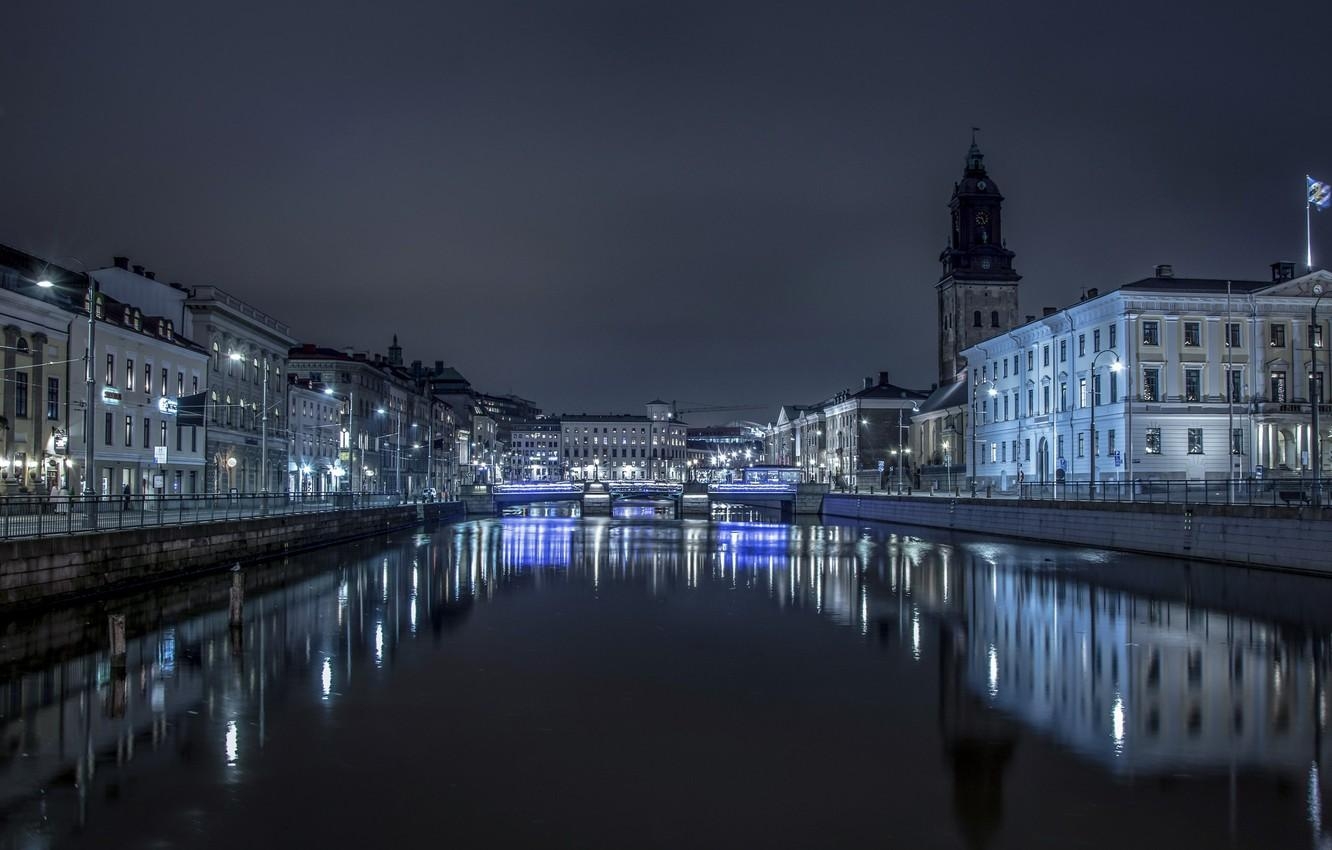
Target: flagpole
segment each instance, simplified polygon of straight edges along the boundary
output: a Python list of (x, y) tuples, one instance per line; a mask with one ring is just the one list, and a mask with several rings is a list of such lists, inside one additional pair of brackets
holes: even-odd
[(1306, 175), (1306, 265), (1308, 271), (1312, 272), (1311, 231), (1311, 202), (1309, 196), (1308, 186), (1312, 179), (1309, 175)]

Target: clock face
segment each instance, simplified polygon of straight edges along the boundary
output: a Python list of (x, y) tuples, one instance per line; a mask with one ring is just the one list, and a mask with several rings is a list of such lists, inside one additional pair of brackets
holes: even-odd
[(983, 191), (987, 188), (987, 184), (985, 180), (980, 180), (977, 185), (978, 189)]
[(979, 210), (975, 216), (975, 221), (977, 225), (983, 226), (989, 223), (990, 219), (989, 213), (984, 210)]

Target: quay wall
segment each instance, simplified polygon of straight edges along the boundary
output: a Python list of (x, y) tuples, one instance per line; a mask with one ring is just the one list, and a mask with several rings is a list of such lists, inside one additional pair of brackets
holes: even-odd
[(1310, 508), (1129, 503), (1051, 502), (1003, 499), (918, 497), (830, 494), (824, 498), (823, 516), (931, 527), (1198, 560), (1332, 575), (1332, 516), (1320, 517)]
[(34, 605), (72, 597), (86, 596), (161, 581), (228, 565), (261, 561), (432, 521), (462, 519), (465, 511), (459, 501), (263, 517), (173, 526), (150, 527), (61, 536), (0, 541), (0, 609)]

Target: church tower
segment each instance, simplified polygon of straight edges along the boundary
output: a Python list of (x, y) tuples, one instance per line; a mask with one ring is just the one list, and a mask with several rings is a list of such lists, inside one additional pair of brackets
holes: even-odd
[(987, 173), (974, 131), (962, 180), (955, 184), (950, 204), (952, 229), (948, 246), (940, 256), (942, 271), (937, 285), (939, 329), (939, 377), (941, 385), (952, 382), (964, 373), (967, 365), (960, 352), (971, 346), (1012, 329), (1018, 325), (1018, 283), (1022, 277), (1013, 269), (1014, 253), (1005, 247), (1002, 225), (1002, 195)]

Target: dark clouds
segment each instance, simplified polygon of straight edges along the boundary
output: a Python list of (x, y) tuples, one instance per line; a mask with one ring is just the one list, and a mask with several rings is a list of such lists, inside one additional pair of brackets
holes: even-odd
[[(1169, 261), (1185, 274), (1263, 276), (1266, 262), (1302, 254), (1302, 174), (1332, 175), (1325, 60), (1312, 45), (1332, 27), (1327, 4), (990, 4), (592, 3), (349, 3), (109, 4), (80, 0), (57, 4), (26, 3), (6, 15), (11, 36), (0, 60), (0, 240), (47, 255), (75, 254), (100, 264), (123, 252), (172, 281), (219, 284), (291, 323), (304, 340), (382, 350), (397, 331), (410, 358), (449, 360), (485, 389), (524, 393), (553, 411), (632, 409), (653, 396), (715, 403), (812, 401), (883, 367), (903, 382), (933, 380), (936, 260), (947, 233), (946, 201), (976, 123), (992, 174), (1008, 197), (1006, 229), (1023, 281), (1023, 312), (1072, 301), (1085, 286), (1112, 287)], [(1320, 223), (1323, 253), (1332, 252), (1332, 217)]]

